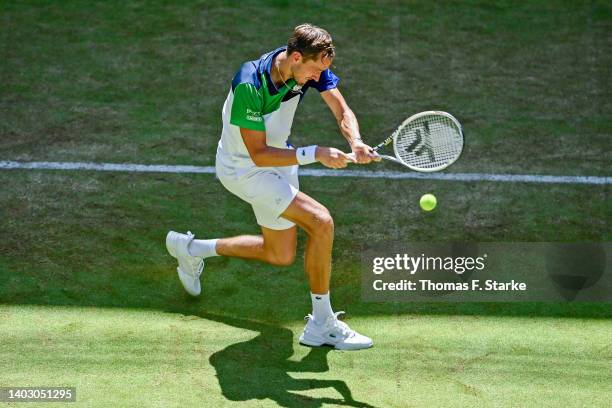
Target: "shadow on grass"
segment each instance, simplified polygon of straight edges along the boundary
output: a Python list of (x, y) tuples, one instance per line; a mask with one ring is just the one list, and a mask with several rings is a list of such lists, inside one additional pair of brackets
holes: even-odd
[[(341, 380), (295, 379), (288, 372), (309, 373), (320, 373), (329, 371), (327, 355), (332, 349), (327, 347), (311, 348), (308, 354), (298, 362), (289, 360), (294, 353), (293, 344), (293, 334), (291, 330), (263, 323), (199, 312), (199, 317), (229, 325), (238, 328), (259, 332), (258, 336), (250, 340), (233, 344), (213, 354), (208, 360), (214, 368), (224, 397), (231, 401), (241, 401), (270, 399), (283, 407), (319, 407), (324, 404), (332, 404), (355, 407), (373, 407), (372, 405), (354, 400), (351, 391), (345, 382)], [(301, 395), (293, 392), (332, 387), (341, 395), (343, 399), (325, 398), (315, 398)]]

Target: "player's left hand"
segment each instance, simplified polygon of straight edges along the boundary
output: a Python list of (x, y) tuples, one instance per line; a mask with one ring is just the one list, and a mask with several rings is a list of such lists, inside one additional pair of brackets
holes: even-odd
[(366, 164), (372, 161), (380, 161), (381, 157), (374, 152), (373, 148), (366, 144), (360, 141), (356, 141), (351, 147), (353, 152), (355, 156), (355, 162), (361, 164)]

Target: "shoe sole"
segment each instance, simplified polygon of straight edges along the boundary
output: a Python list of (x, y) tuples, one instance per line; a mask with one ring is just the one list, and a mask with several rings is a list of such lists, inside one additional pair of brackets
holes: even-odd
[(324, 343), (319, 345), (314, 345), (305, 343), (301, 341), (299, 341), (299, 344), (303, 346), (312, 348), (323, 347), (332, 348), (337, 349), (332, 345)]
[(200, 286), (200, 291), (196, 293), (193, 293), (188, 290), (187, 287), (181, 278), (181, 274), (189, 276), (186, 274), (184, 274), (180, 268), (181, 267), (177, 267), (177, 273), (180, 281), (184, 289), (190, 296), (194, 297), (198, 297), (201, 293), (201, 288)]
[(299, 339), (299, 343), (305, 346), (314, 347), (319, 347), (324, 345), (333, 347), (335, 346), (324, 342), (316, 342), (312, 341), (310, 342), (304, 339), (304, 337), (300, 337)]
[(355, 350), (366, 349), (372, 347), (373, 343), (366, 345), (362, 347), (342, 347), (341, 343), (336, 344), (332, 344), (324, 342), (310, 342), (306, 340), (302, 337), (299, 338), (299, 344), (309, 347), (330, 347), (339, 350)]

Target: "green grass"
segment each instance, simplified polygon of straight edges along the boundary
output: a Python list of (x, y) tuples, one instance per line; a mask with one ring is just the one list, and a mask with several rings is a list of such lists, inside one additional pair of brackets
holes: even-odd
[(299, 322), (281, 325), (203, 313), (193, 315), (127, 308), (0, 306), (2, 338), (0, 357), (3, 362), (2, 384), (35, 384), (77, 386), (77, 402), (74, 406), (114, 407), (119, 406), (158, 406), (173, 407), (196, 406), (229, 406), (237, 402), (247, 402), (247, 406), (319, 407), (323, 403), (335, 406), (352, 397), (356, 402), (350, 406), (400, 407), (449, 406), (513, 406), (566, 407), (606, 406), (612, 393), (609, 369), (612, 356), (609, 341), (612, 331), (609, 322), (589, 319), (457, 316), (406, 315), (376, 317), (352, 317), (349, 322), (376, 337), (375, 348), (361, 352), (340, 352), (296, 346), (296, 334), (302, 328)]
[[(521, 209), (500, 214), (496, 208), (510, 208), (515, 199), (499, 192), (491, 203), (471, 207), (469, 198), (495, 193), (503, 184), (437, 183), (441, 205), (438, 212), (427, 214), (416, 211), (416, 200), (427, 182), (386, 181), (385, 189), (377, 190), (373, 180), (347, 180), (341, 188), (344, 200), (337, 200), (338, 185), (335, 179), (302, 179), (303, 188), (334, 209), (337, 225), (332, 282), (334, 306), (348, 310), (350, 324), (375, 338), (376, 348), (358, 353), (331, 352), (327, 349), (311, 351), (295, 344), (303, 323), (301, 318), (310, 308), (301, 255), (295, 265), (282, 268), (234, 259), (210, 259), (203, 280), (203, 295), (195, 300), (184, 293), (174, 272), (175, 262), (164, 251), (163, 238), (168, 228), (186, 229), (211, 236), (258, 232), (249, 208), (225, 191), (211, 176), (151, 175), (13, 171), (0, 174), (4, 189), (0, 204), (8, 216), (2, 228), (3, 245), (0, 254), (0, 334), (0, 357), (7, 368), (0, 375), (0, 385), (48, 384), (77, 386), (80, 406), (190, 406), (203, 401), (215, 407), (239, 401), (266, 406), (314, 406), (339, 404), (351, 391), (354, 400), (374, 406), (558, 406), (602, 406), (611, 395), (609, 370), (612, 307), (605, 303), (364, 303), (360, 301), (359, 249), (367, 242), (384, 242), (410, 233), (418, 241), (439, 241), (441, 229), (445, 240), (554, 240), (601, 239), (606, 230), (599, 217), (585, 218), (572, 204), (576, 187), (558, 186), (543, 194), (541, 201), (561, 198), (559, 225), (534, 230), (532, 218), (552, 219), (551, 207), (524, 200)], [(384, 201), (385, 194), (401, 187), (412, 192), (394, 207), (407, 213), (393, 228), (371, 210), (371, 202)], [(589, 213), (604, 215), (604, 196), (590, 201)], [(372, 190), (371, 201), (360, 200), (359, 193)], [(538, 190), (524, 191), (526, 199)], [(450, 204), (455, 196), (465, 200)], [(205, 205), (208, 196), (216, 204)], [(305, 237), (300, 236), (300, 255)]]
[[(234, 406), (334, 406), (351, 393), (354, 400), (377, 407), (484, 406), (604, 406), (612, 399), (610, 303), (362, 303), (359, 256), (364, 245), (399, 240), (430, 242), (611, 241), (609, 186), (552, 185), (316, 178), (301, 178), (302, 189), (330, 208), (336, 222), (332, 299), (335, 308), (347, 310), (349, 324), (374, 338), (376, 347), (355, 354), (295, 345), (310, 303), (302, 266), (305, 235), (300, 233), (297, 263), (282, 268), (234, 259), (209, 259), (200, 299), (187, 297), (176, 278), (174, 260), (166, 254), (163, 241), (167, 229), (193, 230), (198, 237), (259, 233), (250, 207), (230, 194), (210, 175), (131, 174), (80, 172), (2, 171), (0, 183), (0, 385), (76, 385), (79, 406)], [(610, 98), (605, 86), (610, 82), (609, 41), (611, 6), (605, 1), (574, 2), (562, 1), (324, 2), (314, 1), (297, 10), (291, 2), (84, 2), (11, 1), (0, 4), (0, 160), (37, 160), (121, 162), (212, 165), (220, 130), (220, 112), (232, 75), (241, 63), (285, 42), (291, 27), (306, 20), (330, 29), (339, 51), (333, 68), (341, 78), (341, 90), (357, 114), (365, 139), (376, 142), (408, 115), (429, 108), (449, 110), (461, 120), (467, 132), (466, 151), (450, 172), (530, 173), (609, 176)], [(293, 139), (298, 144), (318, 143), (346, 148), (329, 111), (311, 90), (296, 116)], [(418, 210), (418, 198), (428, 191), (438, 196), (438, 208), (430, 214)], [(393, 168), (383, 163), (366, 169)]]
[[(463, 159), (452, 168), (458, 171), (607, 175), (611, 160), (601, 152), (607, 150), (611, 107), (604, 85), (610, 82), (611, 55), (606, 50), (612, 8), (607, 1), (593, 1), (582, 3), (557, 1), (505, 2), (388, 2), (352, 1), (321, 5), (318, 1), (294, 14), (288, 2), (250, 2), (237, 6), (218, 1), (170, 3), (161, 1), (139, 2), (5, 2), (2, 7), (2, 42), (19, 45), (0, 49), (3, 72), (0, 129), (0, 157), (6, 159), (86, 160), (124, 162), (212, 164), (221, 124), (219, 113), (233, 75), (243, 61), (254, 58), (286, 41), (290, 27), (305, 20), (327, 27), (334, 35), (339, 54), (334, 64), (347, 100), (358, 116), (365, 138), (375, 143), (408, 115), (426, 109), (444, 109), (455, 114), (464, 124), (469, 141)], [(324, 143), (346, 148), (331, 116), (311, 91), (296, 118), (293, 139), (299, 143)], [(272, 21), (276, 24), (241, 24), (247, 16), (254, 21)]]
[[(0, 299), (9, 303), (78, 304), (110, 306), (157, 307), (173, 303), (182, 292), (174, 276), (174, 259), (167, 255), (163, 239), (168, 229), (191, 230), (198, 236), (216, 237), (259, 232), (250, 206), (229, 193), (211, 175), (152, 175), (142, 174), (9, 171), (0, 173), (0, 182), (6, 187), (0, 197), (0, 206), (8, 214), (2, 228), (3, 243), (0, 260), (7, 278), (0, 283)], [(337, 225), (334, 252), (334, 277), (340, 285), (334, 294), (341, 305), (352, 304), (367, 313), (374, 306), (360, 303), (360, 250), (363, 246), (408, 239), (419, 242), (490, 241), (603, 241), (608, 240), (606, 194), (591, 187), (555, 186), (543, 191), (538, 185), (523, 187), (520, 194), (508, 194), (506, 184), (441, 182), (434, 185), (440, 206), (432, 214), (418, 210), (418, 197), (433, 186), (428, 181), (385, 180), (383, 186), (371, 179), (348, 179), (340, 187), (336, 179), (302, 178), (301, 188), (331, 209)], [(184, 306), (202, 307), (211, 312), (231, 311), (244, 314), (243, 300), (255, 297), (258, 290), (267, 290), (270, 281), (277, 281), (271, 291), (288, 294), (263, 309), (253, 308), (248, 315), (263, 320), (272, 314), (280, 321), (296, 319), (296, 309), (308, 307), (307, 285), (303, 275), (301, 257), (291, 268), (277, 268), (261, 263), (216, 257), (208, 262), (215, 279), (208, 283), (203, 302)], [(384, 204), (388, 193), (402, 189), (407, 192), (388, 209)], [(374, 202), (390, 217), (400, 216), (395, 223), (371, 209)], [(578, 207), (574, 204), (587, 192), (593, 197)], [(300, 233), (299, 252), (303, 250), (304, 236)], [(211, 303), (210, 296), (218, 292), (221, 296)], [(533, 227), (541, 220), (548, 220), (537, 228)], [(368, 201), (361, 198), (368, 191)], [(88, 290), (92, 285), (99, 290)]]

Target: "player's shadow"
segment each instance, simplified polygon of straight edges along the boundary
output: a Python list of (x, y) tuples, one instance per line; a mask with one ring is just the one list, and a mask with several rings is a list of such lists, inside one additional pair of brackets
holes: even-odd
[[(201, 317), (239, 328), (254, 331), (260, 334), (250, 340), (233, 344), (211, 355), (209, 361), (214, 368), (224, 397), (232, 401), (241, 401), (269, 399), (284, 407), (321, 407), (324, 403), (356, 407), (372, 407), (372, 405), (354, 400), (351, 392), (346, 383), (341, 380), (298, 379), (291, 377), (288, 372), (303, 373), (321, 373), (329, 370), (327, 355), (332, 349), (327, 347), (310, 349), (307, 355), (299, 361), (288, 360), (293, 354), (293, 334), (289, 329), (263, 323), (205, 313), (199, 313)], [(315, 398), (302, 395), (295, 392), (323, 388), (334, 388), (342, 398)]]

